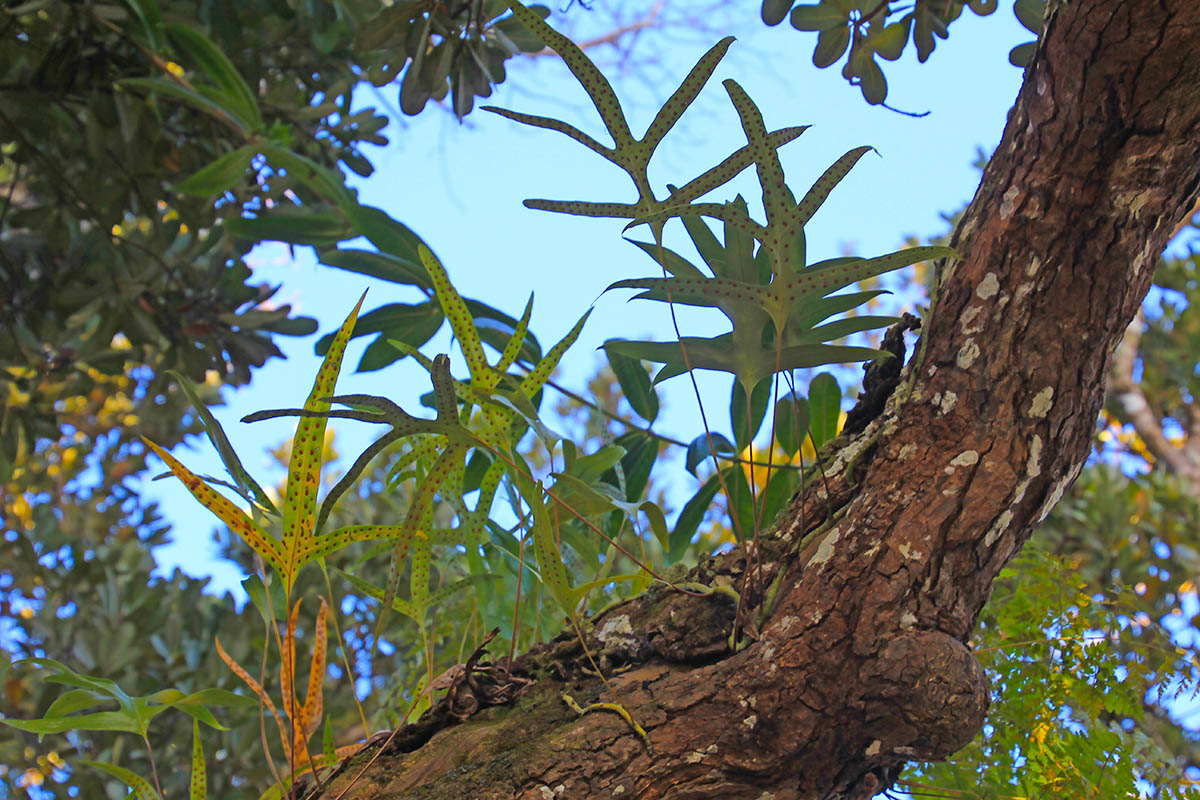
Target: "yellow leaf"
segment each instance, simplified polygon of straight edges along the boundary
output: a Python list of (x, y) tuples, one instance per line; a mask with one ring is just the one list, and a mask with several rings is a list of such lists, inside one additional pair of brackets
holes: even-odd
[(224, 522), (260, 555), (278, 571), (283, 572), (284, 561), (279, 542), (261, 531), (250, 518), (229, 500), (210, 487), (161, 447), (143, 437), (143, 441), (162, 459), (198, 501)]
[(316, 624), (312, 656), (310, 665), (309, 682), (305, 701), (297, 721), (297, 728), (303, 730), (306, 738), (312, 735), (319, 725), (323, 712), (323, 684), (325, 673), (327, 651), (326, 628), (328, 609), (325, 600), (322, 596)]
[(289, 752), (287, 744), (288, 739), (283, 721), (270, 697), (258, 682), (244, 669), (226, 653), (219, 640), (219, 636), (214, 638), (219, 657), (238, 677), (242, 679), (259, 698), (275, 719), (279, 732), (285, 753)]
[[(285, 590), (289, 594), (299, 568), (306, 562), (303, 556), (314, 536), (315, 514), (327, 420), (322, 417), (301, 417), (296, 428), (289, 465), (287, 486), (283, 506), (283, 543), (285, 551), (284, 567), (281, 571)], [(333, 395), (345, 348), (355, 325), (358, 312), (365, 298), (365, 292), (335, 336), (318, 372), (311, 391), (304, 405), (304, 410), (323, 411), (329, 409), (329, 403), (322, 399)]]

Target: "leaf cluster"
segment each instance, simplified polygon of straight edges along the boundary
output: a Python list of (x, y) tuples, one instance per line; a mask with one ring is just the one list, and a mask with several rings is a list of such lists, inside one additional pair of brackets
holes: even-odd
[[(465, 115), (474, 98), (505, 78), (504, 60), (531, 46), (528, 33), (494, 2), (464, 4), (451, 13), (443, 4), (416, 2), (382, 5), (376, 0), (307, 3), (147, 0), (82, 5), (61, 0), (31, 0), (7, 7), (0, 30), (0, 278), (13, 292), (0, 314), (11, 335), (0, 344), (0, 364), (40, 378), (48, 373), (52, 389), (85, 396), (92, 386), (74, 365), (103, 369), (115, 334), (133, 343), (143, 363), (157, 372), (175, 368), (199, 382), (210, 368), (229, 384), (246, 383), (253, 368), (279, 353), (272, 336), (310, 334), (314, 322), (293, 316), (288, 307), (263, 308), (273, 289), (252, 284), (243, 256), (270, 231), (237, 229), (242, 213), (273, 209), (305, 215), (310, 230), (320, 229), (308, 211), (318, 204), (337, 204), (344, 189), (335, 165), (365, 176), (374, 170), (362, 148), (385, 145), (385, 116), (351, 101), (364, 73), (377, 87), (401, 80), (402, 105), (413, 111), (412, 90), (439, 81), (453, 86), (455, 108)], [(34, 381), (0, 397), (5, 423), (0, 432), (0, 478), (59, 427), (52, 393)], [(336, 228), (350, 237), (359, 232), (337, 219)]]
[[(878, 59), (897, 61), (911, 42), (921, 63), (929, 59), (937, 45), (937, 39), (948, 39), (951, 25), (968, 9), (978, 16), (989, 16), (997, 10), (1000, 0), (915, 0), (911, 3), (898, 3), (891, 0), (820, 0), (815, 3), (801, 3), (794, 0), (762, 0), (761, 18), (768, 25), (777, 25), (787, 18), (796, 30), (818, 34), (811, 61), (817, 68), (827, 68), (846, 58), (841, 73), (851, 85), (859, 87), (865, 100), (872, 105), (883, 104), (887, 99), (888, 83)], [(1035, 34), (1040, 34), (1046, 0), (1014, 0), (1014, 13), (1021, 24)], [(1014, 66), (1025, 66), (1034, 52), (1036, 41), (1014, 47), (1009, 58)]]

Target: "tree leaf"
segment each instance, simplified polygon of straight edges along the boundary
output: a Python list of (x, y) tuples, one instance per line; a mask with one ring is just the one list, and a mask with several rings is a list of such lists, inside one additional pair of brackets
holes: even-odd
[(694, 438), (688, 445), (685, 462), (685, 469), (695, 476), (697, 467), (707, 459), (711, 457), (713, 453), (736, 456), (738, 451), (726, 437), (719, 433), (714, 433), (708, 434), (701, 434)]
[(143, 732), (137, 720), (125, 711), (106, 711), (72, 716), (63, 716), (30, 720), (22, 720), (6, 718), (0, 718), (1, 723), (17, 729), (41, 735), (63, 733), (76, 730), (112, 731), (139, 734)]
[(761, 427), (771, 397), (772, 381), (768, 379), (760, 380), (753, 390), (748, 414), (747, 410), (746, 393), (742, 384), (735, 379), (732, 387), (730, 405), (730, 415), (734, 439), (739, 452), (748, 446)]
[(71, 713), (103, 703), (112, 702), (112, 698), (105, 694), (101, 694), (89, 689), (74, 689), (66, 692), (56, 698), (44, 714), (45, 718), (62, 717)]
[[(630, 239), (625, 239), (641, 249), (664, 268), (671, 276), (690, 278), (701, 278), (705, 277), (699, 269), (673, 251), (657, 243), (642, 242)], [(698, 223), (704, 225), (703, 221)]]
[(251, 131), (259, 131), (264, 127), (256, 96), (229, 59), (207, 36), (188, 26), (180, 24), (166, 25), (166, 31), (177, 45), (195, 62), (229, 100), (230, 106), (237, 116), (246, 122)]
[(1044, 26), (1046, 4), (1045, 0), (1017, 0), (1014, 4), (1014, 13), (1019, 23), (1029, 31), (1040, 35)]
[(868, 51), (864, 47), (860, 65), (856, 65), (856, 73), (860, 79), (860, 87), (864, 98), (870, 105), (878, 105), (886, 101), (887, 91), (887, 84), (886, 79), (880, 67)]
[(130, 8), (141, 23), (146, 36), (146, 41), (151, 51), (159, 51), (162, 46), (162, 22), (160, 9), (156, 0), (125, 0), (126, 5)]
[(200, 737), (199, 722), (193, 719), (193, 742), (192, 765), (190, 780), (190, 790), (189, 794), (190, 800), (207, 800), (207, 777), (204, 750)]
[(122, 781), (133, 790), (138, 800), (162, 800), (150, 783), (135, 773), (120, 766), (87, 760), (80, 760), (80, 763), (99, 769)]
[(419, 260), (411, 261), (404, 257), (386, 253), (348, 248), (346, 249), (326, 249), (319, 252), (319, 259), (322, 264), (373, 277), (393, 283), (405, 285), (415, 285), (422, 289), (432, 289), (432, 284), (427, 272)]
[(809, 419), (807, 398), (799, 396), (784, 396), (775, 404), (774, 419), (776, 440), (789, 458), (794, 457), (808, 435)]
[(1018, 45), (1010, 51), (1009, 58), (1010, 63), (1015, 66), (1023, 68), (1027, 66), (1033, 57), (1036, 51), (1038, 42), (1032, 41)]
[[(370, 206), (356, 203), (347, 211), (347, 217), (351, 220), (358, 231), (380, 250), (382, 254), (389, 255), (412, 266), (413, 270), (424, 278), (418, 285), (425, 289), (432, 288), (422, 266), (419, 249), (426, 244), (415, 232), (380, 209)], [(414, 281), (397, 281), (407, 283)]]
[(791, 10), (790, 19), (791, 25), (798, 30), (807, 31), (824, 31), (836, 28), (846, 28), (849, 21), (848, 14), (831, 0), (824, 0), (816, 5), (798, 5)]
[(757, 531), (754, 495), (749, 484), (747, 473), (740, 464), (723, 469), (725, 485), (728, 492), (727, 501), (727, 510), (733, 532), (739, 543), (754, 537)]
[(131, 88), (140, 89), (147, 92), (166, 96), (185, 103), (222, 121), (232, 123), (242, 135), (249, 135), (253, 129), (251, 121), (242, 118), (235, 100), (218, 92), (210, 91), (205, 93), (184, 87), (170, 80), (159, 78), (128, 78), (119, 82), (118, 86), (126, 89)]
[(812, 58), (813, 64), (819, 68), (826, 68), (838, 61), (845, 52), (850, 42), (850, 27), (843, 26), (835, 28), (823, 30), (818, 34), (817, 44), (814, 50)]
[(901, 56), (908, 41), (912, 17), (907, 16), (899, 22), (882, 26), (873, 25), (867, 41), (874, 50), (882, 57), (891, 61), (895, 61)]
[(825, 443), (836, 436), (839, 428), (841, 391), (835, 378), (830, 373), (822, 372), (813, 378), (809, 386), (808, 401), (810, 417), (810, 432), (813, 439), (815, 448), (819, 450)]
[(786, 17), (793, 4), (794, 0), (763, 0), (761, 10), (761, 17), (764, 23), (770, 26), (774, 26), (780, 23)]
[(340, 172), (326, 168), (309, 158), (294, 152), (287, 148), (269, 143), (261, 143), (258, 150), (267, 158), (272, 167), (278, 171), (281, 167), (292, 178), (301, 182), (333, 204), (345, 215), (353, 220), (352, 214), (359, 206), (352, 192), (347, 188)]
[(659, 400), (648, 375), (640, 360), (626, 356), (614, 350), (610, 351), (606, 350), (606, 356), (623, 393), (635, 412), (649, 423), (653, 423), (659, 411)]
[(256, 502), (271, 513), (277, 513), (274, 505), (267, 494), (243, 466), (223, 428), (213, 416), (206, 405), (201, 399), (194, 383), (183, 374), (169, 369), (166, 374), (173, 377), (187, 396), (198, 416), (207, 436), (217, 451), (227, 472), (242, 491), (253, 496)]
[(670, 549), (670, 536), (663, 511), (658, 505), (650, 501), (647, 501), (638, 506), (639, 510), (646, 515), (653, 534), (665, 553)]
[(308, 209), (300, 211), (286, 211), (280, 207), (253, 218), (242, 217), (223, 220), (222, 226), (234, 235), (254, 242), (275, 241), (320, 247), (333, 245), (354, 236), (353, 228), (339, 214), (313, 211)]
[(669, 539), (668, 554), (666, 560), (668, 564), (677, 562), (687, 549), (687, 545), (698, 529), (699, 525), (720, 487), (717, 476), (713, 474), (687, 502), (680, 513)]

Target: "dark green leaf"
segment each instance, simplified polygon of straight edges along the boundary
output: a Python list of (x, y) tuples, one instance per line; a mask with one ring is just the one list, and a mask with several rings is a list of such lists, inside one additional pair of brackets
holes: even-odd
[(839, 7), (835, 0), (824, 0), (816, 5), (799, 5), (792, 9), (790, 19), (792, 26), (798, 30), (809, 31), (824, 31), (840, 28), (848, 31), (849, 15)]
[(626, 452), (623, 447), (615, 445), (606, 445), (596, 452), (585, 456), (577, 456), (568, 468), (569, 472), (586, 483), (593, 483), (625, 456)]
[(728, 270), (725, 248), (712, 232), (702, 217), (695, 215), (682, 215), (681, 219), (695, 247), (714, 275), (724, 275)]
[(913, 27), (913, 41), (917, 48), (918, 60), (922, 64), (929, 58), (935, 47), (933, 32), (930, 21), (932, 14), (923, 5), (920, 10), (911, 14), (914, 20)]
[(251, 122), (240, 117), (236, 103), (233, 99), (216, 92), (204, 93), (181, 86), (172, 81), (161, 78), (129, 78), (119, 82), (119, 87), (140, 89), (146, 92), (163, 95), (188, 104), (223, 121), (232, 121), (244, 135), (252, 132)]
[(840, 405), (841, 391), (835, 378), (830, 373), (822, 372), (813, 378), (809, 386), (808, 402), (810, 417), (810, 430), (815, 447), (819, 450), (822, 445), (837, 435), (841, 411)]
[(793, 3), (793, 0), (763, 0), (761, 11), (761, 15), (763, 22), (769, 26), (773, 26), (779, 24), (787, 15)]
[(854, 70), (860, 81), (859, 85), (865, 99), (869, 104), (876, 105), (883, 103), (886, 99), (887, 93), (887, 85), (885, 77), (881, 69), (868, 50), (863, 47), (861, 57), (856, 53), (853, 61), (857, 62), (854, 66)]
[(232, 108), (238, 117), (247, 122), (251, 130), (263, 129), (263, 120), (257, 104), (256, 96), (233, 64), (207, 36), (188, 26), (176, 24), (166, 26), (167, 32), (176, 43), (204, 72), (230, 101)]
[(653, 423), (659, 411), (659, 400), (650, 380), (650, 376), (639, 359), (632, 358), (615, 351), (605, 350), (609, 363), (624, 395), (635, 412), (648, 422)]
[(432, 289), (432, 283), (428, 274), (424, 267), (419, 261), (414, 262), (404, 258), (388, 254), (348, 248), (323, 250), (318, 254), (322, 264), (366, 275), (397, 284), (415, 285), (423, 289)]
[(1014, 13), (1021, 25), (1035, 34), (1040, 34), (1044, 25), (1044, 21), (1046, 5), (1045, 0), (1017, 0), (1014, 4)]
[[(363, 235), (383, 253), (419, 266), (422, 264), (418, 250), (425, 242), (409, 228), (380, 209), (359, 204), (347, 214), (359, 232)], [(423, 266), (420, 273), (425, 274)], [(424, 287), (428, 284), (418, 284)]]
[(790, 336), (785, 339), (788, 345), (830, 341), (864, 331), (885, 328), (899, 321), (896, 317), (869, 315), (848, 317), (816, 327), (794, 336)]
[(135, 718), (125, 711), (107, 711), (81, 715), (28, 720), (0, 718), (0, 723), (21, 730), (41, 735), (63, 733), (76, 730), (110, 731), (140, 734), (141, 730)]
[(748, 413), (747, 409), (746, 394), (741, 383), (735, 378), (732, 387), (730, 405), (730, 414), (734, 440), (739, 452), (748, 446), (761, 427), (771, 397), (772, 383), (771, 379), (763, 379), (754, 387)]
[(701, 278), (705, 277), (699, 269), (673, 251), (656, 243), (650, 243), (627, 239), (631, 243), (638, 247), (648, 254), (655, 262), (660, 264), (669, 274), (679, 277), (692, 278)]
[(161, 15), (157, 0), (125, 0), (126, 4), (132, 9), (135, 15), (142, 24), (150, 50), (157, 51), (162, 47), (162, 22)]
[(888, 60), (895, 61), (900, 57), (908, 40), (912, 19), (911, 15), (905, 17), (901, 22), (888, 25), (877, 28), (873, 27), (867, 43), (882, 57)]
[(638, 507), (647, 517), (653, 534), (665, 553), (670, 548), (670, 536), (667, 527), (664, 513), (658, 505), (647, 500)]
[(583, 517), (592, 517), (614, 510), (613, 498), (595, 489), (572, 475), (558, 474), (551, 493), (570, 511)]
[(789, 397), (785, 396), (776, 403), (774, 420), (776, 439), (789, 458), (796, 454), (807, 436), (809, 421), (807, 398), (797, 396)]
[(255, 154), (255, 149), (250, 146), (244, 146), (226, 154), (174, 186), (173, 190), (193, 195), (206, 196), (222, 194), (243, 178)]
[(694, 438), (688, 446), (685, 463), (685, 468), (694, 475), (698, 466), (713, 455), (714, 449), (717, 455), (725, 455), (736, 456), (738, 452), (726, 437), (719, 433), (712, 433), (711, 437), (707, 434), (702, 434)]
[[(417, 304), (392, 303), (373, 310), (359, 317), (351, 335), (355, 337), (379, 333), (383, 334), (368, 349), (376, 348), (376, 352), (369, 357), (365, 352), (358, 371), (367, 371), (380, 368), (401, 357), (401, 353), (386, 342), (387, 338), (397, 340), (415, 347), (423, 345), (440, 327), (444, 319), (441, 306), (432, 300)], [(333, 334), (328, 334), (316, 342), (315, 353), (321, 357), (325, 354), (333, 340)]]
[(354, 233), (352, 229), (339, 214), (304, 210), (295, 212), (276, 209), (254, 218), (235, 218), (224, 221), (224, 227), (236, 236), (256, 242), (269, 241), (281, 241), (293, 244), (317, 246), (328, 246), (352, 237)]
[(818, 36), (818, 41), (813, 53), (813, 64), (819, 68), (825, 68), (833, 64), (845, 53), (850, 41), (850, 29), (846, 26), (821, 31)]
[(344, 179), (340, 172), (326, 168), (309, 158), (284, 147), (269, 143), (264, 143), (259, 146), (260, 151), (266, 156), (272, 168), (276, 170), (285, 170), (289, 177), (300, 182), (340, 209), (348, 217), (359, 207), (352, 192), (345, 186)]
[(666, 559), (667, 563), (674, 563), (684, 554), (691, 539), (697, 531), (720, 486), (717, 476), (713, 474), (687, 503), (681, 511), (669, 539), (668, 553)]
[(728, 494), (728, 508), (731, 526), (739, 542), (753, 537), (756, 532), (756, 520), (754, 498), (745, 470), (739, 465), (726, 468), (723, 473)]
[(1032, 41), (1021, 44), (1015, 47), (1010, 51), (1009, 60), (1014, 66), (1021, 67), (1026, 67), (1035, 54), (1037, 46), (1037, 41)]
[(768, 525), (785, 509), (789, 501), (799, 486), (801, 472), (795, 469), (781, 468), (772, 473), (760, 500), (760, 524)]
[[(624, 473), (625, 499), (630, 502), (635, 502), (641, 499), (649, 479), (650, 472), (657, 458), (659, 447), (659, 440), (639, 431), (634, 431), (618, 437), (615, 441), (616, 445), (625, 449), (625, 453), (621, 459), (620, 464)], [(613, 486), (620, 485), (615, 471), (611, 470), (604, 474), (603, 480)]]

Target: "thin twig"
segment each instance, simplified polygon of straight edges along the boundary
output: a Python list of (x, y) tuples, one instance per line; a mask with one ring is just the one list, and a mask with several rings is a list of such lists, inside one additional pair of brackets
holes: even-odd
[[(578, 47), (583, 51), (607, 44), (616, 44), (626, 35), (639, 33), (643, 30), (652, 27), (656, 27), (662, 24), (658, 19), (666, 5), (666, 0), (658, 0), (648, 12), (641, 17), (627, 24), (618, 26), (599, 36), (577, 43)], [(557, 53), (548, 46), (529, 55), (534, 58), (551, 56), (557, 57)]]

